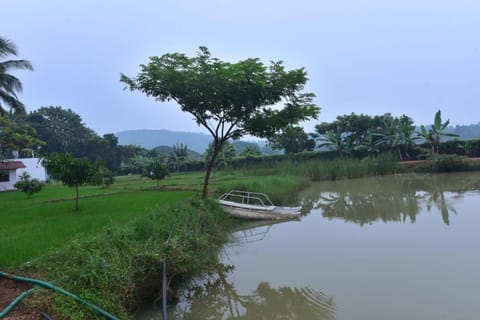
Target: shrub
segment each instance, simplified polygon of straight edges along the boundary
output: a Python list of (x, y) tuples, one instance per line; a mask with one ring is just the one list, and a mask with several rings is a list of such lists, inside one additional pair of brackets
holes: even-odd
[(101, 167), (102, 181), (102, 188), (107, 188), (114, 183), (115, 179), (113, 172), (108, 169), (104, 167), (102, 169)]
[(32, 179), (30, 175), (26, 172), (25, 172), (19, 177), (20, 179), (14, 185), (15, 188), (20, 190), (26, 194), (29, 199), (33, 194), (40, 192), (43, 186), (43, 184), (37, 179)]
[(436, 172), (447, 172), (468, 171), (475, 170), (475, 166), (473, 165), (471, 160), (464, 156), (450, 155), (436, 155), (417, 168), (417, 171)]

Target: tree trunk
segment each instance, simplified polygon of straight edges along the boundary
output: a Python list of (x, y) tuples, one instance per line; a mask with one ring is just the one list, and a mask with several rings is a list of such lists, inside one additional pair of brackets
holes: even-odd
[(79, 190), (78, 185), (75, 185), (76, 194), (75, 201), (75, 211), (78, 211), (79, 207), (78, 203), (79, 201)]
[(213, 169), (215, 161), (224, 143), (224, 141), (220, 141), (218, 144), (214, 142), (214, 148), (212, 156), (210, 160), (207, 165), (206, 171), (204, 179), (204, 182), (202, 194), (202, 198), (205, 199), (208, 195), (208, 188), (209, 180), (211, 172)]
[(403, 161), (404, 159), (402, 155), (401, 149), (399, 145), (396, 149), (397, 153), (398, 156), (400, 161)]

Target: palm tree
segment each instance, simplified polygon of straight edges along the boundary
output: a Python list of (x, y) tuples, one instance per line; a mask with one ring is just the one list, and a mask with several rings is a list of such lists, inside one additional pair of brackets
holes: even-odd
[(324, 147), (328, 148), (332, 150), (336, 150), (340, 158), (343, 158), (345, 154), (349, 155), (353, 149), (351, 145), (349, 137), (345, 137), (344, 134), (338, 126), (333, 130), (328, 130), (323, 134), (315, 134), (313, 135), (319, 143), (317, 147), (320, 148)]
[(26, 60), (9, 60), (1, 61), (11, 55), (17, 56), (17, 48), (10, 40), (0, 37), (0, 117), (6, 116), (8, 112), (6, 107), (10, 108), (9, 113), (25, 114), (25, 106), (18, 100), (17, 93), (22, 92), (22, 85), (19, 79), (8, 72), (13, 69), (30, 70), (34, 70), (30, 62)]

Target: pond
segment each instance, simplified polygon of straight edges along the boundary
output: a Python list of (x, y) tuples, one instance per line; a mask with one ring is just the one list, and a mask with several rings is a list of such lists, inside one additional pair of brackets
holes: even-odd
[[(331, 182), (318, 182), (298, 195), (307, 210), (302, 220), (254, 227), (234, 233), (236, 241), (226, 246), (222, 259), (224, 267), (195, 282), (174, 310), (170, 310), (169, 319), (376, 319), (423, 319), (477, 319), (480, 314), (479, 292), (480, 288), (480, 257), (479, 253), (480, 235), (480, 172), (430, 175), (400, 175)], [(162, 319), (158, 312), (145, 315), (144, 319)]]

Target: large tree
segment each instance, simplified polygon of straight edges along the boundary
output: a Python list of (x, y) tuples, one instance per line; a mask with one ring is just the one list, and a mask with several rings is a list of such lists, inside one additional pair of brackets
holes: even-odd
[(289, 126), (281, 133), (270, 139), (270, 144), (273, 149), (282, 150), (287, 154), (297, 153), (305, 151), (312, 151), (315, 147), (315, 140), (309, 137), (302, 127), (296, 126)]
[[(161, 101), (173, 100), (179, 105), (182, 111), (192, 114), (198, 125), (205, 127), (213, 137), (214, 152), (208, 162), (204, 180), (203, 197), (207, 197), (209, 177), (218, 154), (227, 140), (238, 138), (246, 134), (269, 138), (290, 125), (316, 117), (320, 109), (312, 103), (314, 93), (301, 93), (307, 80), (306, 72), (303, 68), (287, 71), (280, 60), (267, 66), (258, 59), (251, 58), (234, 63), (225, 62), (212, 57), (207, 47), (201, 47), (196, 57), (190, 57), (181, 53), (174, 53), (151, 57), (148, 64), (139, 66), (141, 70), (136, 77), (132, 78), (122, 74), (121, 79), (130, 90), (138, 90)], [(283, 102), (285, 107), (277, 106)]]
[(352, 114), (346, 115), (338, 116), (334, 122), (328, 123), (324, 122), (315, 126), (316, 133), (312, 135), (319, 141), (321, 146), (326, 146), (337, 150), (340, 156), (347, 155), (347, 156), (354, 150), (362, 146), (369, 137), (371, 131), (381, 126), (381, 117), (372, 117), (368, 115), (351, 113)]
[(62, 153), (67, 152), (76, 157), (83, 157), (87, 156), (89, 143), (98, 137), (94, 131), (86, 127), (79, 115), (70, 109), (64, 109), (59, 106), (50, 106), (48, 107), (42, 107), (30, 113), (26, 119), (29, 124), (35, 128), (41, 140), (45, 141), (46, 145), (42, 149), (43, 154), (58, 153)]
[[(18, 78), (9, 73), (12, 70), (18, 69), (23, 70), (34, 70), (30, 62), (26, 60), (16, 60), (8, 59), (9, 55), (17, 56), (17, 47), (10, 41), (0, 36), (0, 117), (5, 117), (8, 113), (25, 114), (25, 106), (18, 99), (17, 94), (22, 92), (22, 84)], [(7, 59), (9, 60), (2, 60)]]
[(9, 117), (0, 117), (0, 160), (6, 158), (12, 158), (14, 152), (18, 152), (18, 156), (29, 156), (39, 149), (40, 147), (46, 145), (43, 141), (39, 139), (35, 129), (33, 128), (25, 122), (22, 115), (11, 114)]

